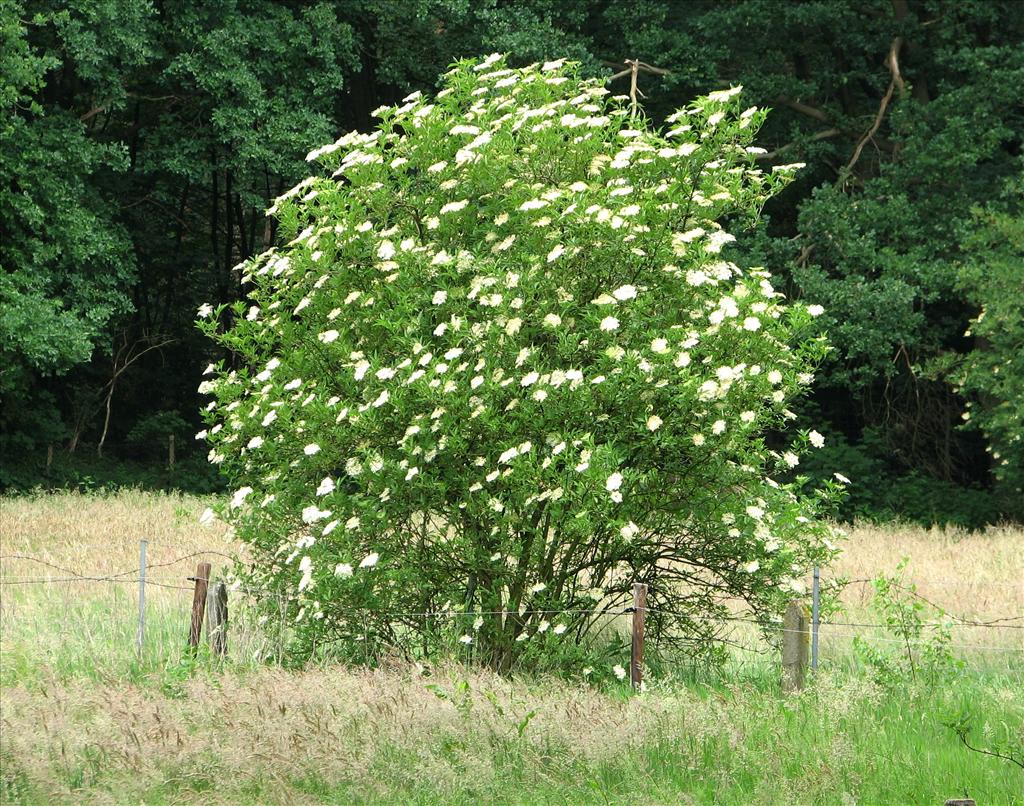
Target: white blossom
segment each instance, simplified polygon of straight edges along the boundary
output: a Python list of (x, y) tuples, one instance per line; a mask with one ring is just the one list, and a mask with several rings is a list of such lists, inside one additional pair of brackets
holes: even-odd
[(247, 496), (253, 492), (253, 488), (249, 486), (245, 486), (238, 489), (233, 495), (230, 505), (231, 509), (236, 509), (242, 506)]
[(328, 476), (321, 481), (316, 491), (316, 496), (321, 496), (326, 495), (334, 491), (335, 487), (335, 483), (332, 478)]
[(302, 509), (301, 517), (303, 522), (309, 524), (328, 518), (331, 515), (331, 511), (327, 510), (321, 510), (315, 504)]

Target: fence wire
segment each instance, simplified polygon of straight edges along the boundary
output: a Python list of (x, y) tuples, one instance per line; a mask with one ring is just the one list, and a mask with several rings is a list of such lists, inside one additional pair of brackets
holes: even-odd
[[(369, 608), (344, 610), (346, 614), (354, 617), (464, 619), (486, 616), (550, 617), (567, 616), (622, 616), (635, 612), (633, 607), (609, 606), (601, 608), (498, 610), (460, 612), (451, 610), (431, 611), (385, 611)], [(23, 554), (0, 555), (0, 561), (18, 560), (36, 563), (64, 574), (59, 577), (0, 577), (0, 587), (85, 582), (136, 583), (140, 581), (138, 568), (106, 575), (86, 575), (39, 557)], [(890, 628), (885, 623), (822, 620), (819, 624), (821, 637), (835, 636), (860, 637), (870, 641), (911, 646), (928, 645), (928, 640), (866, 635), (857, 631), (862, 629), (883, 630)], [(942, 628), (957, 629), (966, 628), (1010, 630), (1024, 630), (1024, 619), (1024, 615), (1005, 616), (985, 621), (972, 620), (949, 614), (950, 622), (942, 624)], [(790, 630), (778, 625), (740, 615), (705, 618), (716, 623), (750, 624), (770, 634), (801, 633), (806, 634), (807, 630)], [(258, 599), (276, 599), (283, 604), (293, 597), (291, 593), (233, 583), (228, 590)], [(199, 550), (166, 561), (147, 564), (145, 570), (167, 568), (191, 559), (214, 556), (234, 561), (238, 558), (218, 550)], [(147, 575), (143, 580), (146, 586), (193, 592), (194, 586), (180, 582), (193, 581), (193, 577), (153, 579)], [(946, 646), (959, 649), (1024, 654), (1024, 642), (1020, 648), (989, 644), (951, 642)], [(742, 645), (725, 636), (719, 636), (717, 640), (743, 650), (761, 654), (764, 650)], [(646, 612), (673, 617), (682, 617), (686, 614), (654, 607), (645, 607)], [(846, 585), (871, 583), (871, 579), (846, 580)], [(940, 610), (938, 606), (911, 590), (904, 590)], [(127, 549), (123, 544), (96, 544), (100, 547)], [(977, 584), (1010, 586), (1017, 583), (990, 583), (979, 580)]]

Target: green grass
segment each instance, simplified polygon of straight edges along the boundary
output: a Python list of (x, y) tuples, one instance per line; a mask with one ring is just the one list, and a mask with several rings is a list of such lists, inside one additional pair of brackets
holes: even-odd
[[(974, 668), (941, 681), (880, 687), (846, 662), (831, 664), (798, 696), (782, 696), (772, 664), (723, 672), (712, 682), (663, 680), (638, 697), (619, 685), (597, 689), (554, 679), (521, 678), (510, 683), (478, 670), (449, 664), (425, 679), (405, 666), (375, 673), (331, 667), (292, 672), (248, 665), (222, 665), (205, 656), (144, 671), (129, 665), (122, 679), (102, 682), (89, 673), (85, 655), (75, 664), (38, 669), (19, 681), (5, 654), (3, 770), (0, 803), (290, 803), (515, 804), (612, 803), (935, 804), (967, 792), (981, 804), (1024, 804), (1024, 769), (965, 749), (945, 723), (966, 711), (975, 718), (974, 740), (988, 746), (1020, 740), (1024, 718), (1024, 680), (1019, 673)], [(172, 727), (183, 738), (174, 741), (159, 732)], [(468, 682), (468, 698), (454, 693), (462, 681)], [(254, 764), (252, 752), (263, 749), (266, 761)], [(428, 689), (429, 684), (453, 695), (447, 699)], [(521, 727), (529, 710), (538, 714)], [(39, 736), (39, 721), (50, 726)]]
[[(966, 666), (935, 677), (881, 686), (850, 652), (850, 634), (823, 632), (821, 671), (798, 696), (780, 694), (777, 653), (735, 655), (723, 670), (694, 669), (682, 659), (654, 659), (650, 688), (637, 696), (621, 685), (527, 675), (510, 680), (452, 661), (425, 669), (387, 658), (373, 671), (326, 663), (291, 672), (274, 664), (277, 647), (233, 597), (228, 661), (186, 651), (191, 592), (172, 588), (149, 590), (143, 657), (135, 658), (136, 585), (85, 582), (3, 587), (0, 594), (0, 803), (23, 804), (589, 804), (823, 804), (938, 804), (967, 792), (981, 806), (1024, 804), (1024, 771), (1008, 762), (967, 750), (946, 723), (970, 714), (972, 742), (984, 747), (1024, 746), (1024, 670), (1019, 631), (961, 630), (957, 642), (999, 645), (1004, 651), (965, 652)], [(40, 528), (29, 511), (16, 522), (23, 544), (3, 553), (47, 554), (52, 561), (99, 575), (133, 567), (134, 538), (125, 538), (121, 555), (99, 545), (86, 560), (94, 516), (84, 506), (123, 507), (122, 517), (136, 535), (136, 511), (147, 515), (159, 562), (211, 545), (209, 533), (189, 533), (187, 546), (174, 540), (194, 523), (196, 501), (121, 498), (104, 503), (84, 498), (59, 509), (41, 497), (37, 508), (52, 520)], [(989, 616), (1013, 611), (1019, 590), (992, 584)], [(194, 560), (160, 569), (156, 579), (183, 586)], [(5, 564), (6, 579), (39, 575), (39, 569)], [(988, 546), (979, 539), (973, 548), (980, 569)], [(35, 536), (69, 535), (63, 547)]]

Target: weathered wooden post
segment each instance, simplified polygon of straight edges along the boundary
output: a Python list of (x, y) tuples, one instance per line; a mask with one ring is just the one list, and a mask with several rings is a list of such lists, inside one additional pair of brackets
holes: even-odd
[(642, 687), (643, 671), (644, 645), (645, 616), (647, 597), (647, 585), (642, 583), (635, 583), (633, 587), (632, 632), (630, 675), (631, 683), (633, 688), (638, 690)]
[(173, 471), (175, 464), (175, 438), (174, 434), (170, 434), (168, 438), (168, 468)]
[(207, 638), (213, 652), (217, 655), (223, 657), (227, 655), (228, 600), (227, 587), (223, 581), (217, 581), (208, 591), (206, 599), (206, 618)]
[(190, 648), (197, 648), (200, 640), (205, 612), (208, 585), (211, 567), (210, 563), (198, 563), (196, 575), (193, 579), (195, 584), (192, 608), (189, 644)]
[(976, 806), (976, 801), (972, 799), (949, 799), (945, 801), (945, 806)]
[(808, 656), (809, 634), (806, 607), (795, 601), (790, 601), (783, 619), (782, 663), (783, 667), (782, 688), (785, 693), (797, 691), (803, 689)]

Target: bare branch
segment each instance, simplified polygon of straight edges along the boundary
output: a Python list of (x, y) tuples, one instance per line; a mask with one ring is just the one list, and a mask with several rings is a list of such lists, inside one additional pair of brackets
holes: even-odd
[(841, 173), (841, 178), (850, 174), (854, 166), (859, 159), (864, 146), (875, 134), (879, 128), (896, 89), (898, 88), (902, 96), (904, 89), (904, 83), (899, 68), (898, 59), (903, 43), (902, 37), (895, 37), (892, 42), (885, 62), (891, 73), (891, 78), (889, 86), (880, 103), (878, 111), (870, 128), (861, 136), (849, 161)]
[(829, 122), (829, 115), (823, 110), (786, 96), (780, 96), (777, 100), (778, 103), (788, 107), (807, 116), (823, 122)]
[(1024, 769), (1024, 762), (1013, 754), (1005, 754), (995, 751), (973, 746), (968, 740), (969, 727), (965, 724), (948, 724), (946, 725), (954, 730), (965, 747), (972, 751), (1009, 761)]
[(80, 116), (80, 122), (86, 122), (95, 116), (106, 111), (107, 107), (107, 103), (97, 106)]
[[(760, 161), (765, 161), (773, 159), (779, 154), (792, 148), (799, 144), (802, 141), (792, 141), (770, 152), (763, 154), (757, 155), (756, 159)], [(817, 132), (809, 137), (809, 141), (814, 142), (820, 140), (827, 139), (842, 134), (842, 130), (837, 128), (830, 128)]]
[[(656, 75), (669, 75), (670, 71), (663, 68), (655, 67), (635, 59), (625, 59), (624, 64), (628, 65), (627, 69), (621, 71), (609, 77), (606, 81), (610, 82), (630, 75), (630, 89), (629, 96), (631, 100), (632, 115), (636, 115), (638, 107), (638, 98), (645, 98), (644, 93), (638, 89), (638, 76), (640, 72)], [(603, 62), (611, 66), (616, 66), (611, 63)]]

